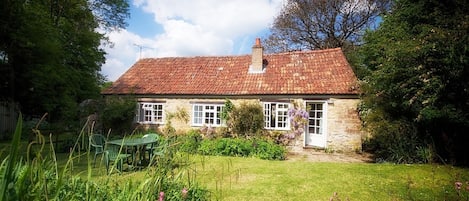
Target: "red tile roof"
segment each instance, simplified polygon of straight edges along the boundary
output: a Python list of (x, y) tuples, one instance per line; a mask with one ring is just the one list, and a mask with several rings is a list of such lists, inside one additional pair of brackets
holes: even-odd
[(281, 95), (308, 95), (357, 94), (356, 86), (357, 79), (340, 48), (323, 50), (290, 52), (285, 53), (269, 54), (263, 56), (266, 65), (264, 73), (250, 73), (249, 68), (251, 61), (251, 55), (233, 56), (182, 57), (141, 59), (136, 63), (107, 89), (101, 93), (106, 94), (167, 95)]

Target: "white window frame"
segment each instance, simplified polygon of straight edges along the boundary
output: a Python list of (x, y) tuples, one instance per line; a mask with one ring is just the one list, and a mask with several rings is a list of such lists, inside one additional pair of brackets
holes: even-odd
[(137, 110), (136, 121), (137, 123), (148, 124), (163, 124), (164, 122), (165, 117), (164, 112), (164, 104), (162, 103), (146, 102), (140, 102), (139, 101)]
[(276, 130), (290, 130), (290, 120), (288, 116), (288, 111), (291, 106), (291, 104), (290, 103), (280, 102), (263, 102), (264, 116), (265, 118), (264, 123), (264, 127), (265, 129)]
[(198, 127), (205, 126), (218, 127), (223, 126), (226, 124), (225, 123), (221, 117), (221, 114), (223, 110), (224, 105), (222, 104), (204, 104), (194, 103), (192, 107), (192, 126), (196, 126)]
[[(321, 134), (321, 135), (325, 134), (325, 110), (326, 104), (323, 103), (325, 102), (307, 102), (307, 106), (314, 104), (316, 108), (308, 108), (309, 115), (307, 127), (307, 132), (311, 134)], [(321, 109), (317, 109), (317, 106), (321, 106)], [(314, 122), (311, 126), (310, 121)], [(312, 132), (310, 132), (311, 130), (312, 128)]]

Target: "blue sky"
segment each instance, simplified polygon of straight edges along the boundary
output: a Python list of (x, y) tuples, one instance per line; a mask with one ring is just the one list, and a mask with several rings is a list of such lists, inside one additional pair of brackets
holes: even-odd
[(133, 65), (139, 58), (160, 57), (195, 56), (238, 55), (249, 54), (256, 37), (262, 37), (266, 35), (270, 26), (285, 0), (130, 0), (131, 17), (128, 21), (129, 26), (123, 30), (109, 33), (108, 36), (113, 45), (104, 47), (107, 53), (106, 62), (102, 67), (102, 73), (109, 81), (114, 81)]

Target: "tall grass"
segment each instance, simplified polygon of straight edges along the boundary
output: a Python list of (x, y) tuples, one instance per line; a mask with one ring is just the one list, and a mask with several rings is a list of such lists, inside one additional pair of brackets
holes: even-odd
[[(22, 129), (22, 116), (21, 113), (19, 116), (19, 120), (17, 125), (15, 131), (11, 145), (9, 157), (6, 158), (2, 163), (0, 167), (0, 173), (3, 173), (1, 178), (2, 180), (0, 186), (0, 201), (7, 200), (7, 195), (11, 187), (12, 183), (11, 184), (12, 178), (13, 170), (16, 165), (18, 152), (18, 148), (19, 146)], [(6, 167), (5, 169), (3, 168)]]
[[(57, 159), (52, 142), (49, 146), (45, 142), (45, 138), (37, 128), (33, 130), (37, 139), (28, 145), (26, 159), (18, 156), (22, 153), (20, 145), (22, 122), (21, 115), (10, 148), (9, 154), (2, 162), (0, 167), (1, 183), (0, 190), (1, 194), (0, 201), (7, 200), (158, 200), (161, 192), (165, 194), (164, 200), (206, 200), (209, 196), (209, 192), (198, 185), (193, 177), (185, 177), (186, 172), (184, 167), (189, 167), (180, 161), (188, 161), (176, 154), (169, 142), (165, 143), (163, 148), (165, 152), (154, 159), (159, 162), (151, 165), (141, 172), (145, 174), (145, 179), (136, 181), (131, 179), (121, 180), (114, 175), (96, 176), (88, 149), (86, 153), (74, 152), (78, 150), (79, 139), (85, 134), (82, 129), (74, 146), (67, 157), (66, 162), (62, 165)], [(73, 172), (74, 161), (80, 161), (82, 157), (86, 157), (86, 177), (81, 177)], [(45, 151), (47, 147), (50, 151)]]

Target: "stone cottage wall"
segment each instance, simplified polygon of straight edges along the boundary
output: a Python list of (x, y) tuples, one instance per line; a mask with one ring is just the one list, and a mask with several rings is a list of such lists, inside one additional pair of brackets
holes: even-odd
[(357, 108), (359, 101), (358, 99), (330, 99), (328, 106), (327, 126), (328, 128), (327, 148), (334, 151), (343, 151), (347, 152), (361, 150), (362, 137), (363, 133), (361, 126), (361, 122), (359, 118)]
[[(189, 116), (188, 123), (181, 120), (174, 118), (171, 120), (171, 124), (176, 130), (176, 132), (182, 133), (199, 127), (192, 127), (192, 104), (190, 104), (194, 102), (217, 103), (223, 103), (227, 100), (223, 99), (153, 99), (159, 101), (163, 100), (166, 101), (164, 107), (165, 115), (169, 112), (174, 113), (180, 110), (185, 110)], [(240, 105), (242, 102), (253, 101), (260, 101), (257, 99), (252, 99), (248, 100), (244, 99), (230, 99), (231, 102), (236, 106)], [(165, 125), (157, 125), (158, 129), (162, 129)], [(146, 101), (150, 101), (148, 98)], [(166, 116), (165, 119), (166, 121)], [(148, 128), (150, 127), (145, 127)]]
[[(357, 107), (359, 100), (357, 99), (330, 99), (327, 107), (328, 111), (327, 116), (327, 149), (335, 151), (351, 152), (361, 149), (362, 137), (361, 123), (358, 116)], [(224, 103), (226, 99), (156, 99), (160, 101), (165, 100), (165, 112), (175, 112), (179, 110), (185, 110), (189, 116), (188, 122), (186, 122), (173, 118), (171, 123), (178, 133), (182, 133), (192, 129), (196, 129), (197, 127), (191, 127), (192, 117), (192, 102), (220, 103)], [(294, 141), (289, 148), (291, 151), (298, 152), (303, 150), (304, 146), (304, 133)], [(243, 102), (258, 102), (260, 99), (229, 99), (235, 106), (239, 106)], [(294, 101), (303, 106), (303, 99), (295, 99)], [(157, 125), (157, 129), (161, 129), (166, 125)]]

